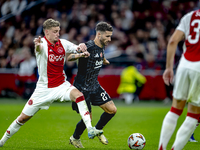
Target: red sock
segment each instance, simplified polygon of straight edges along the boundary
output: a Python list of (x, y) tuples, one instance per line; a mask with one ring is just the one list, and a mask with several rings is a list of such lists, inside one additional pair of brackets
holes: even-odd
[(170, 111), (180, 116), (182, 114), (183, 110), (178, 109), (174, 107), (173, 108), (172, 106)]
[(84, 97), (83, 95), (81, 96), (76, 99), (76, 103), (80, 102), (86, 99)]

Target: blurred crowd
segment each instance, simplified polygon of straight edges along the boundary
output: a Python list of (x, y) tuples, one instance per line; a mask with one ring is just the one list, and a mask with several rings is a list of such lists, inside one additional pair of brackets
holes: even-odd
[[(43, 34), (42, 25), (45, 19), (50, 18), (57, 20), (61, 23), (61, 27), (60, 38), (63, 38), (77, 44), (93, 39), (95, 35), (95, 26), (98, 22), (103, 21), (109, 22), (113, 26), (114, 30), (111, 43), (106, 47), (105, 56), (111, 61), (116, 62), (108, 67), (111, 67), (119, 68), (131, 63), (138, 64), (143, 69), (164, 69), (165, 65), (166, 48), (169, 38), (177, 26), (182, 16), (190, 11), (198, 9), (199, 4), (199, 0), (188, 1), (186, 0), (67, 0), (42, 0), (0, 0), (1, 13), (0, 24), (0, 68), (18, 68), (22, 67), (20, 73), (24, 75), (33, 73), (35, 71), (36, 63), (34, 57), (34, 50), (33, 39)], [(76, 64), (72, 62), (66, 62), (65, 68), (69, 77), (71, 74), (71, 70), (76, 67)], [(180, 44), (177, 51), (176, 56), (178, 60), (182, 52), (182, 44)], [(1, 19), (10, 14), (14, 15), (5, 19)]]

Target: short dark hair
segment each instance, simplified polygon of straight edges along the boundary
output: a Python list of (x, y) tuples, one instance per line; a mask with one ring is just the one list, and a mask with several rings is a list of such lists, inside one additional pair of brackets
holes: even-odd
[(105, 22), (100, 22), (96, 25), (96, 29), (94, 30), (102, 32), (108, 31), (112, 31), (111, 32), (113, 31), (113, 27), (109, 24)]

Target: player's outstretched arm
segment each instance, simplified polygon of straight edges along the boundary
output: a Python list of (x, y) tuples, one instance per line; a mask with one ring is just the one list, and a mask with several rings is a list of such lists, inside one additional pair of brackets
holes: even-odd
[(41, 36), (37, 37), (39, 38), (35, 38), (33, 42), (34, 42), (35, 46), (35, 51), (40, 52), (42, 49), (43, 48), (41, 44), (42, 43)]
[(78, 59), (82, 57), (86, 58), (90, 56), (90, 53), (86, 51), (85, 52), (76, 54), (70, 54), (67, 58), (68, 61), (73, 61)]

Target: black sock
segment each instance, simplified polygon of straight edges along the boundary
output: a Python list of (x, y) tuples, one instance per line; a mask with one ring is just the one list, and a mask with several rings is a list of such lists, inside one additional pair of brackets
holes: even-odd
[(115, 114), (109, 114), (105, 112), (101, 115), (99, 122), (98, 120), (98, 122), (95, 127), (97, 127), (95, 128), (100, 130), (103, 129), (103, 128), (110, 120)]
[(82, 119), (77, 123), (76, 128), (74, 132), (73, 136), (75, 139), (79, 139), (82, 134), (86, 128), (85, 124)]

